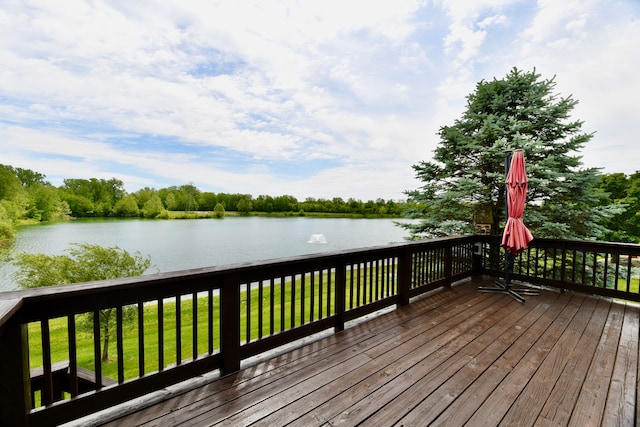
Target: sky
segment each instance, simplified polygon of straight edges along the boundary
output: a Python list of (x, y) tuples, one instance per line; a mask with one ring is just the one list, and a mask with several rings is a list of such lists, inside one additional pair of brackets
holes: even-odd
[(581, 152), (584, 167), (598, 167), (605, 173), (640, 171), (640, 77), (640, 0), (296, 0), (91, 0), (0, 0), (0, 163), (44, 173), (49, 182), (60, 186), (65, 178), (119, 178), (127, 191), (192, 184), (202, 191), (309, 198), (406, 199), (404, 192), (420, 187), (411, 165), (432, 160), (440, 126), (452, 125), (466, 109), (466, 98), (480, 81), (504, 78), (512, 68), (540, 73), (542, 79), (556, 78), (556, 93), (579, 101), (571, 116), (584, 122), (583, 131), (596, 134)]

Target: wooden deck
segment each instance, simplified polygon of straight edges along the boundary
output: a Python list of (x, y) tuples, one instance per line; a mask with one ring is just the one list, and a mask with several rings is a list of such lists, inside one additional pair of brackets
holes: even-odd
[(314, 426), (396, 425), (401, 426), (443, 425), (495, 426), (564, 425), (584, 426), (637, 425), (639, 311), (637, 306), (579, 294), (543, 290), (540, 296), (529, 296), (523, 305), (506, 295), (478, 292), (476, 288), (487, 278), (475, 280), (421, 299), (405, 307), (354, 325), (337, 334), (327, 336), (266, 360), (256, 362), (237, 373), (211, 382), (115, 420), (106, 425), (147, 426), (201, 425)]

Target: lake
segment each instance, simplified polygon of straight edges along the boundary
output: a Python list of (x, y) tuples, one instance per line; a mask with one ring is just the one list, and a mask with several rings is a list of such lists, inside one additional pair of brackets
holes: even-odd
[[(114, 219), (85, 219), (22, 227), (18, 229), (12, 252), (42, 253), (52, 255), (64, 253), (71, 243), (90, 243), (108, 247), (117, 246), (130, 252), (139, 252), (144, 256), (150, 256), (152, 263), (158, 271), (163, 272), (278, 258), (348, 249), (385, 245), (391, 243), (403, 242), (408, 234), (404, 229), (395, 225), (396, 219), (361, 219), (294, 217), (227, 217), (222, 219), (172, 220)], [(11, 263), (0, 264), (0, 292), (18, 289), (12, 277), (15, 268)], [(309, 243), (313, 234), (323, 234), (327, 243)]]

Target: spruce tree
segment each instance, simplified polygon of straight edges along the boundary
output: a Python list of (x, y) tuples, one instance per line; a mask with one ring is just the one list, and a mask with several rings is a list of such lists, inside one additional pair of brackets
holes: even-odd
[(451, 125), (441, 127), (438, 133), (440, 139), (432, 161), (423, 161), (413, 166), (417, 177), (422, 183), (421, 188), (405, 192), (419, 206), (406, 213), (408, 218), (423, 218), (419, 223), (404, 224), (414, 238), (440, 236), (473, 232), (473, 206), (481, 205), (490, 210), (493, 218), (492, 233), (499, 234), (505, 221), (504, 163), (505, 153), (518, 149), (524, 149), (529, 185), (524, 221), (536, 237), (573, 238), (598, 238), (606, 229), (601, 225), (613, 210), (601, 205), (602, 192), (594, 190), (598, 180), (597, 169), (581, 167), (580, 151), (593, 135), (582, 131), (583, 121), (570, 119), (570, 114), (577, 103), (571, 96), (562, 97), (554, 93), (556, 84), (554, 79), (543, 79), (534, 71), (525, 73), (514, 67), (505, 78), (478, 82), (474, 92), (467, 97), (467, 107), (462, 116)]

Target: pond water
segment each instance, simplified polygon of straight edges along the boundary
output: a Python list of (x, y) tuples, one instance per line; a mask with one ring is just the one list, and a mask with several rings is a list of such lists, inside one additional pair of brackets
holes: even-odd
[[(223, 219), (173, 220), (112, 219), (78, 220), (23, 227), (18, 230), (12, 252), (42, 253), (52, 255), (64, 253), (71, 243), (90, 243), (105, 246), (117, 246), (130, 252), (139, 252), (144, 256), (149, 256), (156, 271), (163, 272), (285, 257), (300, 255), (383, 245), (391, 243), (403, 242), (408, 234), (404, 229), (396, 225), (394, 219), (363, 219), (288, 217), (282, 218), (260, 217), (228, 217)], [(0, 267), (0, 292), (17, 289), (13, 276), (16, 267), (9, 263), (2, 263)]]

